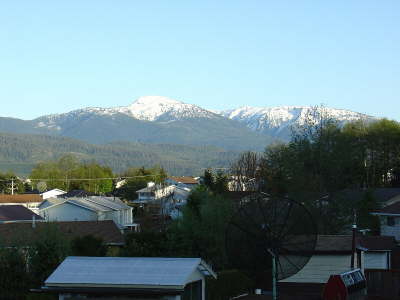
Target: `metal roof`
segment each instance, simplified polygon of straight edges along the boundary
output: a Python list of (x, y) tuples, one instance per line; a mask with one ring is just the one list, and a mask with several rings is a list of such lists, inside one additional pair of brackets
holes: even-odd
[(77, 205), (88, 209), (94, 211), (101, 212), (105, 212), (113, 210), (109, 208), (92, 202), (86, 201), (86, 199), (82, 198), (71, 198), (67, 200), (66, 203), (69, 203)]
[(120, 198), (114, 197), (106, 197), (94, 196), (90, 196), (92, 197), (83, 198), (84, 200), (92, 202), (106, 207), (114, 209), (115, 210), (127, 209), (131, 208), (119, 199)]
[(94, 211), (99, 212), (103, 212), (119, 210), (130, 209), (130, 207), (117, 198), (100, 197), (94, 197), (80, 198), (78, 197), (74, 198), (60, 199), (50, 198), (46, 200), (44, 204), (39, 209), (44, 210), (46, 209), (54, 207), (52, 206), (60, 205), (64, 203), (69, 203), (75, 205)]
[(45, 282), (45, 287), (83, 287), (81, 286), (89, 287), (93, 286), (100, 287), (120, 287), (133, 288), (137, 287), (144, 288), (173, 288), (183, 289), (191, 275), (197, 270), (205, 275), (216, 275), (200, 258), (167, 258), (151, 257), (147, 258), (143, 257), (67, 257), (51, 275)]

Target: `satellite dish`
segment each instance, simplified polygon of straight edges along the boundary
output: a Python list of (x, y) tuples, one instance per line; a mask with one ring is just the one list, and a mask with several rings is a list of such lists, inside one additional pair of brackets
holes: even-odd
[(236, 269), (243, 271), (257, 282), (265, 283), (272, 275), (274, 300), (276, 298), (276, 281), (284, 279), (295, 274), (305, 266), (313, 254), (317, 240), (317, 228), (310, 213), (303, 204), (287, 198), (273, 197), (264, 193), (255, 193), (243, 199), (237, 211), (232, 217), (226, 230), (226, 250), (228, 258)]
[(41, 181), (37, 183), (37, 188), (40, 193), (42, 193), (46, 191), (47, 189), (47, 183), (45, 181)]

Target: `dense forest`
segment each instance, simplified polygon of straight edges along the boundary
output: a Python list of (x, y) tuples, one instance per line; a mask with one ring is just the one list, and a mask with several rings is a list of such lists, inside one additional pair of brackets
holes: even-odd
[(10, 170), (19, 175), (28, 175), (36, 164), (40, 162), (56, 160), (67, 154), (74, 154), (80, 161), (89, 162), (95, 161), (101, 164), (109, 167), (115, 172), (123, 172), (130, 167), (152, 167), (156, 165), (162, 166), (169, 173), (173, 175), (197, 175), (203, 172), (204, 168), (213, 167), (228, 167), (231, 161), (237, 157), (237, 153), (209, 146), (197, 147), (168, 144), (147, 144), (122, 142), (103, 145), (95, 145), (68, 138), (39, 135), (24, 135), (0, 133), (0, 171), (6, 172)]

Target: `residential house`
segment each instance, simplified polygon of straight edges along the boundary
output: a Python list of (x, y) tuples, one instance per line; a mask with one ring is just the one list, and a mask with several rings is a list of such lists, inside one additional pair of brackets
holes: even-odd
[(29, 209), (22, 205), (3, 205), (1, 206), (0, 207), (0, 224), (9, 223), (25, 222), (34, 223), (38, 221), (44, 221), (44, 219), (40, 216), (36, 214)]
[(12, 223), (0, 224), (0, 236), (2, 245), (9, 246), (9, 247), (13, 246), (17, 238), (19, 243), (24, 243), (28, 244), (35, 240), (39, 232), (49, 226), (53, 226), (69, 239), (73, 239), (78, 237), (82, 237), (90, 235), (102, 240), (104, 244), (109, 247), (119, 247), (124, 245), (124, 238), (119, 228), (113, 221), (108, 220), (106, 221), (83, 221), (61, 222), (40, 222), (36, 224), (32, 224), (31, 222), (23, 223)]
[(172, 198), (173, 196), (174, 203), (186, 203), (189, 196), (191, 192), (191, 189), (187, 188), (188, 187), (174, 186), (173, 193)]
[(133, 200), (133, 203), (138, 203), (143, 204), (154, 203), (154, 202), (163, 200), (169, 197), (173, 194), (174, 190), (174, 186), (165, 186), (158, 184), (153, 183), (155, 182), (149, 182), (146, 187), (137, 191), (136, 192), (138, 196), (137, 200)]
[(43, 200), (45, 200), (49, 198), (54, 198), (68, 193), (64, 191), (59, 189), (53, 189), (51, 190), (50, 190), (40, 194)]
[(35, 213), (38, 213), (38, 207), (43, 201), (42, 197), (38, 194), (24, 194), (6, 195), (2, 194), (1, 196), (0, 194), (0, 206), (5, 205), (21, 205), (29, 209)]
[(132, 208), (117, 198), (96, 196), (90, 196), (92, 197), (78, 198), (55, 199), (53, 198), (47, 199), (39, 208), (39, 214), (48, 221), (95, 221), (112, 220), (121, 228), (131, 227), (133, 223)]
[(169, 185), (174, 185), (180, 187), (185, 187), (191, 189), (192, 189), (199, 185), (199, 180), (192, 177), (184, 176), (169, 176), (165, 181), (166, 184)]
[[(331, 275), (341, 274), (351, 270), (352, 244), (352, 235), (318, 235), (316, 246), (314, 253), (311, 257), (306, 265), (294, 275), (279, 281), (278, 285), (280, 289), (285, 291), (285, 294), (296, 294), (300, 289), (309, 292), (311, 300), (311, 294), (320, 295), (325, 284), (329, 279)], [(355, 267), (359, 268), (363, 271), (367, 269), (390, 269), (392, 260), (391, 253), (395, 250), (397, 246), (393, 237), (375, 236), (359, 236), (356, 240)]]
[(189, 188), (183, 187), (174, 186), (174, 191), (172, 197), (172, 201), (168, 202), (166, 205), (165, 210), (172, 219), (176, 219), (182, 217), (182, 213), (183, 207), (187, 204), (187, 200), (189, 196), (191, 191)]
[(187, 199), (191, 191), (191, 189), (184, 186), (177, 186), (173, 185), (167, 186), (158, 185), (153, 183), (149, 183), (147, 187), (137, 191), (138, 198), (132, 202), (144, 208), (150, 208), (151, 212), (156, 215), (159, 214), (176, 218), (181, 214), (181, 208), (186, 205)]
[(76, 299), (86, 298), (97, 299), (120, 297), (143, 299), (187, 300), (206, 300), (206, 277), (210, 276), (216, 278), (216, 274), (205, 262), (198, 258), (124, 257), (67, 257), (47, 279), (41, 290), (45, 292), (58, 293), (60, 300), (69, 297)]
[(379, 217), (380, 221), (380, 234), (387, 236), (392, 236), (398, 241), (400, 241), (400, 200), (391, 204), (390, 204), (379, 210), (371, 213), (371, 214)]

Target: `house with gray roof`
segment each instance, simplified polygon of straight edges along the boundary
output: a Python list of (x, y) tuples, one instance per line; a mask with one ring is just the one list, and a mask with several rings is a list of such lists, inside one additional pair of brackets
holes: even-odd
[(30, 223), (38, 221), (43, 221), (44, 219), (40, 216), (36, 214), (29, 209), (22, 205), (1, 205), (0, 208), (0, 224), (9, 223), (21, 223), (26, 222)]
[(74, 198), (54, 198), (46, 199), (39, 207), (39, 215), (49, 221), (92, 221), (113, 220), (121, 229), (131, 226), (133, 223), (132, 208), (117, 198), (111, 197), (91, 196), (82, 198), (78, 197)]
[(141, 299), (190, 300), (205, 300), (206, 287), (205, 280), (207, 276), (217, 278), (212, 269), (200, 258), (173, 258), (151, 257), (67, 257), (47, 279), (41, 291), (57, 293), (60, 300), (69, 297), (90, 297), (96, 299), (96, 295), (110, 298), (118, 296)]
[[(318, 235), (316, 247), (312, 255), (306, 265), (295, 274), (278, 282), (278, 286), (280, 290), (285, 291), (285, 294), (292, 294), (296, 295), (300, 291), (306, 292), (320, 297), (315, 298), (319, 300), (323, 290), (331, 275), (341, 274), (351, 270), (352, 244), (352, 235)], [(363, 272), (368, 269), (377, 269), (386, 270), (391, 269), (393, 260), (392, 253), (396, 250), (397, 246), (393, 237), (379, 236), (366, 236), (360, 235), (356, 237), (355, 250), (355, 267)], [(310, 297), (306, 299), (315, 299)], [(305, 299), (300, 297), (298, 299)]]
[(400, 198), (399, 200), (388, 205), (376, 211), (370, 213), (379, 217), (380, 221), (380, 234), (387, 236), (392, 236), (398, 241), (400, 241)]

